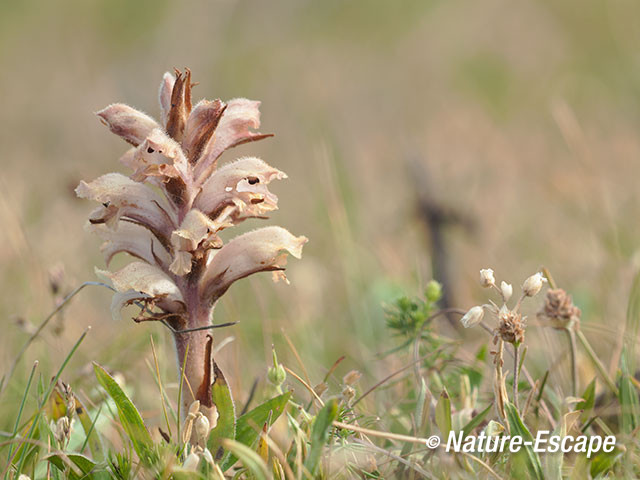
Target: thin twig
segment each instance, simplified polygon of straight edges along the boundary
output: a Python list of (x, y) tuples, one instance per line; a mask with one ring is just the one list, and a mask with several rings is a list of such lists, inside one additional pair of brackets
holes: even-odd
[(422, 361), (430, 355), (426, 355), (416, 360), (411, 363), (394, 372), (383, 379), (369, 389), (353, 402), (351, 406), (353, 407), (368, 395), (380, 386), (395, 376), (401, 373), (411, 367), (415, 364)]
[(315, 399), (319, 402), (321, 406), (325, 406), (323, 401), (309, 384), (298, 375), (286, 366), (283, 366), (285, 370), (300, 382), (306, 389), (310, 391)]
[(215, 324), (204, 326), (186, 329), (180, 330), (175, 329), (169, 324), (164, 320), (160, 320), (163, 325), (170, 329), (173, 333), (178, 334), (188, 333), (190, 332), (213, 329), (222, 328), (235, 325), (239, 323), (239, 321), (230, 322), (219, 324)]
[(481, 466), (499, 480), (502, 480), (502, 476), (501, 478), (489, 465), (479, 458), (466, 452), (462, 451), (460, 451), (464, 456), (479, 463)]
[(586, 351), (589, 357), (593, 363), (607, 385), (616, 396), (618, 396), (618, 389), (613, 381), (610, 377), (604, 366), (597, 356), (595, 352), (586, 338), (580, 330), (576, 330), (576, 335), (579, 340)]

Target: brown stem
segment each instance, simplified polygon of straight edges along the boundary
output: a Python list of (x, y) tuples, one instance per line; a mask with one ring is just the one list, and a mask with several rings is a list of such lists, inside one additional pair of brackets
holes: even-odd
[[(184, 333), (174, 333), (178, 365), (178, 370), (181, 374), (182, 387), (181, 410), (183, 417), (189, 410), (189, 406), (196, 400), (200, 400), (201, 411), (209, 417), (210, 422), (215, 420), (215, 409), (212, 404), (211, 387), (213, 380), (211, 373), (212, 360), (211, 353), (212, 338), (209, 330), (197, 330)], [(197, 305), (187, 306), (189, 313), (188, 320), (182, 329), (203, 327), (211, 324), (211, 308)]]

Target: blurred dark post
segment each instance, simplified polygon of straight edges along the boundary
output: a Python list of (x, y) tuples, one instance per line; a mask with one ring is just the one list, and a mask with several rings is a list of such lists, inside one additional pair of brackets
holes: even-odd
[[(475, 225), (471, 217), (445, 204), (438, 199), (438, 193), (435, 188), (425, 161), (417, 156), (407, 156), (408, 169), (416, 191), (419, 215), (426, 227), (429, 235), (433, 278), (441, 283), (443, 288), (443, 294), (440, 304), (441, 309), (455, 308), (455, 283), (452, 279), (451, 268), (451, 253), (446, 241), (446, 230), (452, 226), (460, 226), (469, 233), (473, 232)], [(452, 315), (447, 315), (448, 319), (454, 326), (458, 324)]]

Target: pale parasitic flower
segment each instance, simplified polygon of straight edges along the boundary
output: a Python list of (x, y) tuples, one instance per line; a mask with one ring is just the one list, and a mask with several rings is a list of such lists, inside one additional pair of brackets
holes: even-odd
[[(89, 217), (88, 229), (103, 238), (102, 250), (108, 265), (114, 255), (125, 251), (136, 259), (118, 271), (97, 270), (98, 275), (110, 282), (115, 290), (111, 310), (114, 317), (119, 317), (122, 307), (134, 304), (142, 308), (135, 321), (161, 320), (173, 329), (178, 359), (190, 388), (183, 388), (184, 412), (194, 400), (199, 400), (213, 427), (216, 418), (210, 395), (212, 379), (211, 338), (208, 332), (215, 303), (235, 281), (257, 272), (272, 271), (275, 280), (284, 279), (287, 252), (299, 259), (306, 237), (293, 235), (281, 227), (271, 226), (240, 235), (225, 244), (219, 236), (220, 232), (250, 218), (261, 218), (277, 208), (277, 197), (267, 189), (270, 181), (287, 178), (284, 173), (255, 157), (244, 157), (219, 167), (218, 161), (223, 152), (238, 145), (272, 136), (252, 131), (260, 126), (259, 102), (245, 99), (202, 101), (192, 105), (191, 71), (166, 73), (162, 80), (159, 94), (161, 117), (160, 122), (124, 104), (113, 104), (97, 113), (101, 120), (113, 132), (131, 145), (120, 161), (133, 172), (129, 176), (118, 173), (108, 173), (91, 182), (81, 182), (75, 191), (79, 197), (96, 201), (101, 204)], [(222, 375), (214, 364), (215, 376)]]

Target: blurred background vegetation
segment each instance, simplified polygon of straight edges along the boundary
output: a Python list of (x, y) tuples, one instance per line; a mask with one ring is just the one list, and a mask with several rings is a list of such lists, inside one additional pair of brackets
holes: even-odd
[[(216, 357), (242, 404), (256, 378), (262, 390), (274, 343), (281, 362), (300, 370), (282, 332), (291, 337), (314, 384), (342, 354), (339, 377), (354, 368), (365, 372), (360, 384), (368, 386), (409, 362), (410, 356), (381, 357), (400, 342), (386, 329), (383, 306), (403, 293), (417, 295), (432, 276), (432, 238), (418, 204), (425, 195), (466, 220), (443, 231), (453, 306), (467, 308), (486, 298), (477, 283), (478, 269), (488, 267), (515, 286), (544, 264), (583, 310), (583, 330), (612, 369), (617, 365), (630, 280), (640, 259), (638, 176), (640, 172), (640, 4), (632, 1), (494, 0), (483, 2), (412, 0), (403, 1), (234, 1), (68, 0), (52, 2), (0, 0), (0, 50), (2, 106), (0, 110), (0, 316), (0, 370), (5, 373), (29, 332), (56, 304), (47, 280), (51, 269), (64, 264), (63, 295), (85, 280), (94, 280), (93, 267), (104, 267), (98, 240), (82, 231), (91, 205), (72, 194), (78, 181), (125, 169), (117, 160), (127, 147), (92, 115), (109, 103), (123, 101), (157, 116), (157, 89), (163, 71), (189, 66), (194, 73), (196, 98), (248, 98), (262, 100), (262, 132), (274, 132), (277, 137), (227, 152), (222, 161), (253, 154), (290, 175), (272, 188), (280, 197), (280, 210), (268, 221), (309, 237), (302, 261), (290, 261), (290, 286), (271, 284), (269, 275), (236, 283), (216, 308), (215, 323), (240, 320), (237, 326), (216, 332), (216, 343), (234, 337)], [(154, 335), (165, 379), (176, 379), (171, 339), (162, 326), (110, 320), (110, 292), (94, 287), (73, 300), (60, 321), (39, 338), (20, 365), (8, 393), (20, 398), (33, 359), (40, 359), (43, 378), (52, 375), (86, 326), (93, 327), (62, 378), (78, 391), (96, 385), (89, 364), (93, 359), (124, 375), (149, 425), (159, 424), (162, 416), (156, 386), (147, 364), (151, 356), (149, 336)], [(530, 368), (536, 378), (562, 358), (563, 344), (533, 323), (526, 336), (530, 352), (545, 349)], [(0, 430), (11, 430), (14, 405), (5, 401), (0, 409)], [(568, 369), (558, 369), (551, 380), (566, 386)], [(581, 362), (583, 385), (595, 375), (586, 362)], [(396, 397), (378, 397), (378, 407), (392, 407)], [(441, 328), (458, 337), (465, 335), (442, 322)], [(478, 340), (470, 334), (470, 361)], [(244, 229), (264, 225), (255, 219)]]

